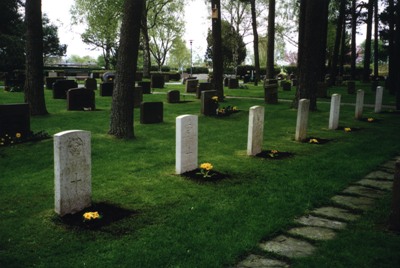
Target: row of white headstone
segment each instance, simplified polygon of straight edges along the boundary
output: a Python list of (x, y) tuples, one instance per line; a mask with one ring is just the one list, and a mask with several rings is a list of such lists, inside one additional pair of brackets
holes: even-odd
[[(91, 206), (91, 194), (92, 190), (91, 185), (92, 178), (91, 171), (91, 133), (87, 131), (77, 130), (71, 130), (58, 133), (54, 135), (54, 158), (55, 188), (55, 212), (61, 216), (68, 214), (73, 214)], [(198, 168), (198, 115), (181, 115), (176, 118), (176, 174), (181, 174)], [(247, 155), (254, 156), (262, 151), (264, 136), (264, 106), (252, 106), (249, 111)], [(295, 138), (296, 141), (301, 141), (306, 138), (307, 126), (310, 100), (303, 99), (299, 101)], [(329, 122), (329, 129), (335, 129), (338, 127), (340, 104), (340, 95), (334, 94), (332, 97)], [(360, 89), (357, 94), (355, 118), (360, 119), (362, 115), (364, 92)], [(380, 112), (382, 100), (382, 92), (383, 88), (378, 87), (375, 109), (375, 112)]]

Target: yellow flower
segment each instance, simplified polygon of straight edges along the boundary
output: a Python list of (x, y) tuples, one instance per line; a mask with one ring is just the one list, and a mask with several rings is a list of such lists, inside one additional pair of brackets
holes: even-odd
[(100, 214), (96, 211), (97, 212), (87, 212), (83, 214), (84, 221), (88, 221), (98, 219), (100, 218)]
[(347, 132), (351, 132), (352, 131), (351, 128), (344, 128), (344, 131)]
[(16, 133), (15, 137), (16, 135), (16, 138), (21, 138), (21, 133)]
[(212, 96), (214, 97), (210, 98), (216, 102), (218, 102), (218, 96)]
[(369, 122), (373, 122), (374, 120), (374, 118), (368, 118), (367, 121)]
[(310, 143), (319, 143), (319, 141), (318, 140), (313, 138), (314, 139), (310, 139), (309, 142)]
[(204, 169), (208, 171), (213, 169), (213, 167), (211, 163), (202, 163), (200, 166), (201, 169)]
[(238, 109), (235, 105), (233, 108), (233, 111), (237, 111)]
[(276, 150), (271, 150), (272, 155), (273, 154), (277, 154), (279, 152)]

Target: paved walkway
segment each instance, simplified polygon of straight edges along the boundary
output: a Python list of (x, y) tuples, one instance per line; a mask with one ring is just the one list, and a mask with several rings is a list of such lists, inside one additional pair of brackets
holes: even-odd
[[(337, 232), (345, 228), (348, 222), (355, 221), (360, 217), (360, 213), (354, 213), (354, 211), (365, 212), (369, 210), (377, 199), (382, 197), (392, 189), (395, 170), (395, 165), (396, 161), (400, 161), (400, 155), (378, 167), (375, 171), (370, 173), (360, 180), (354, 183), (349, 186), (339, 194), (331, 198), (336, 205), (316, 208), (307, 215), (294, 220), (299, 226), (288, 230), (282, 234), (267, 241), (263, 241), (259, 243), (259, 248), (263, 251), (281, 256), (285, 259), (290, 259), (309, 256), (313, 254), (316, 249), (314, 245), (307, 241), (314, 240), (318, 241), (334, 239)], [(289, 264), (281, 260), (266, 257), (259, 255), (250, 254), (243, 260), (234, 267), (239, 268), (257, 268), (280, 267), (289, 267)]]

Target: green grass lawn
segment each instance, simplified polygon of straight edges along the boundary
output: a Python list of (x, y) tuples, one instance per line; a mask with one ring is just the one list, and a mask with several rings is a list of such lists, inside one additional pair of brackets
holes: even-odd
[[(109, 125), (111, 97), (102, 97), (96, 92), (96, 111), (88, 112), (66, 111), (66, 100), (52, 100), (50, 89), (45, 91), (49, 115), (30, 118), (33, 132), (45, 131), (51, 135), (66, 130), (78, 129), (92, 131), (92, 191), (94, 204), (107, 203), (130, 211), (132, 215), (98, 230), (86, 230), (61, 224), (54, 211), (53, 139), (0, 148), (0, 267), (13, 267), (221, 267), (233, 265), (252, 252), (258, 252), (257, 243), (294, 225), (293, 219), (318, 206), (331, 204), (330, 197), (344, 189), (348, 184), (360, 179), (377, 166), (400, 153), (399, 132), (399, 114), (388, 112), (373, 114), (373, 108), (364, 108), (364, 116), (378, 119), (373, 123), (354, 120), (354, 106), (346, 105), (341, 107), (340, 126), (361, 129), (350, 133), (328, 130), (330, 99), (322, 99), (316, 112), (310, 114), (308, 135), (331, 140), (327, 144), (319, 145), (294, 142), (297, 111), (289, 108), (290, 102), (281, 101), (276, 105), (263, 104), (263, 87), (248, 85), (248, 89), (225, 90), (225, 96), (252, 97), (260, 98), (227, 98), (223, 105), (237, 106), (241, 112), (222, 118), (200, 116), (200, 101), (189, 95), (181, 96), (183, 103), (167, 104), (165, 94), (144, 95), (144, 101), (164, 101), (164, 122), (160, 124), (141, 125), (139, 121), (139, 109), (135, 109), (135, 140), (119, 140), (107, 135)], [(380, 209), (379, 215), (366, 216), (353, 226), (360, 232), (343, 231), (337, 240), (321, 243), (321, 256), (292, 264), (301, 267), (322, 267), (334, 257), (343, 260), (341, 267), (375, 267), (375, 258), (365, 264), (364, 254), (369, 254), (373, 243), (362, 243), (362, 239), (376, 240), (380, 245), (382, 257), (388, 259), (385, 267), (396, 267), (400, 260), (398, 252), (399, 237), (386, 232), (383, 227), (389, 211)], [(175, 118), (183, 114), (199, 114), (199, 163), (210, 162), (217, 171), (230, 176), (217, 182), (197, 182), (175, 175)], [(295, 156), (282, 160), (269, 160), (246, 156), (248, 115), (249, 108), (255, 105), (265, 106), (264, 149), (291, 152)], [(23, 102), (23, 94), (0, 91), (0, 104)], [(330, 93), (342, 93), (342, 102), (354, 103), (355, 95), (346, 95), (344, 87), (329, 89)], [(374, 93), (365, 85), (358, 85), (366, 90), (365, 103), (374, 103)], [(279, 99), (292, 100), (294, 92), (279, 91)], [(166, 92), (171, 89), (184, 90), (182, 85), (168, 85), (155, 92)], [(393, 105), (395, 98), (384, 92), (384, 104)], [(357, 250), (351, 250), (351, 242), (357, 246)], [(341, 255), (335, 252), (345, 249)]]

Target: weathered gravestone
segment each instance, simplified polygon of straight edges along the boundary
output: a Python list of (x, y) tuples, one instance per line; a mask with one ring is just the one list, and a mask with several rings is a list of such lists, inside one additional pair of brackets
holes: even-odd
[(285, 91), (291, 91), (291, 83), (287, 81), (281, 81), (281, 86), (284, 92)]
[(382, 106), (383, 92), (383, 88), (382, 86), (378, 86), (376, 89), (375, 105), (374, 112), (376, 113), (380, 113), (382, 110)]
[(87, 78), (85, 81), (85, 86), (83, 86), (87, 89), (92, 90), (97, 90), (97, 80), (94, 78)]
[(230, 78), (228, 81), (228, 88), (231, 89), (235, 89), (239, 88), (239, 80), (236, 78)]
[(304, 141), (306, 138), (307, 130), (308, 118), (309, 112), (310, 100), (306, 99), (301, 99), (299, 102), (296, 127), (295, 140), (298, 141)]
[(339, 94), (333, 94), (331, 98), (330, 114), (329, 121), (329, 129), (334, 130), (336, 130), (338, 127), (339, 121), (340, 109), (341, 95)]
[(11, 137), (15, 137), (18, 132), (22, 138), (28, 136), (30, 133), (30, 113), (29, 106), (26, 102), (22, 104), (0, 104), (0, 137), (4, 137), (7, 135)]
[(54, 181), (55, 187), (55, 212), (61, 216), (68, 214), (73, 214), (91, 206), (91, 133), (87, 131), (75, 130), (71, 130), (58, 133), (54, 135), (54, 171), (55, 177)]
[(112, 96), (113, 92), (114, 84), (113, 82), (102, 82), (104, 83), (100, 83), (100, 96)]
[(262, 106), (254, 106), (250, 108), (249, 113), (248, 137), (247, 148), (247, 155), (251, 155), (254, 156), (261, 152), (262, 150), (263, 141), (264, 119), (264, 107)]
[(134, 108), (139, 108), (143, 100), (143, 92), (142, 87), (138, 86), (134, 88), (133, 97), (134, 104)]
[(163, 121), (163, 102), (142, 102), (140, 106), (140, 122), (141, 124), (145, 124), (162, 123)]
[(57, 77), (58, 75), (58, 73), (54, 71), (49, 71), (48, 73), (48, 77)]
[(278, 103), (278, 83), (276, 79), (266, 79), (264, 82), (264, 99), (265, 103), (270, 104), (274, 104)]
[(140, 81), (139, 80), (138, 85), (142, 87), (142, 90), (143, 94), (151, 94), (151, 82), (149, 81)]
[(169, 90), (167, 93), (167, 102), (170, 103), (179, 103), (180, 101), (180, 91), (178, 90)]
[(66, 99), (67, 97), (67, 91), (72, 88), (77, 88), (78, 86), (77, 82), (73, 80), (57, 80), (57, 81), (53, 83), (53, 99)]
[(47, 89), (52, 89), (53, 87), (53, 83), (54, 83), (59, 80), (66, 80), (65, 77), (46, 77), (45, 80), (45, 84)]
[(201, 98), (201, 92), (207, 90), (212, 90), (212, 84), (209, 82), (200, 82), (198, 86), (196, 92), (196, 98), (199, 99)]
[(76, 88), (72, 89), (69, 89), (67, 93), (67, 110), (80, 110), (78, 111), (89, 110), (94, 111), (95, 109), (95, 92), (92, 90), (84, 88)]
[(201, 114), (208, 116), (215, 115), (216, 115), (216, 111), (218, 107), (218, 102), (217, 102), (212, 98), (217, 96), (217, 91), (215, 90), (208, 90), (206, 91), (202, 91), (201, 94)]
[(362, 119), (363, 110), (364, 100), (364, 91), (362, 90), (358, 90), (357, 93), (356, 98), (355, 115), (355, 119), (359, 120)]
[(196, 169), (198, 165), (198, 117), (194, 115), (181, 115), (176, 118), (176, 174), (181, 174), (186, 172), (191, 171)]
[(188, 79), (187, 81), (186, 79), (186, 83), (185, 92), (188, 93), (194, 93), (196, 92), (199, 80), (195, 79)]
[(164, 75), (160, 74), (152, 74), (151, 77), (151, 87), (154, 88), (164, 88), (165, 81), (164, 79)]
[(354, 94), (355, 92), (355, 81), (347, 81), (347, 93), (350, 94)]

